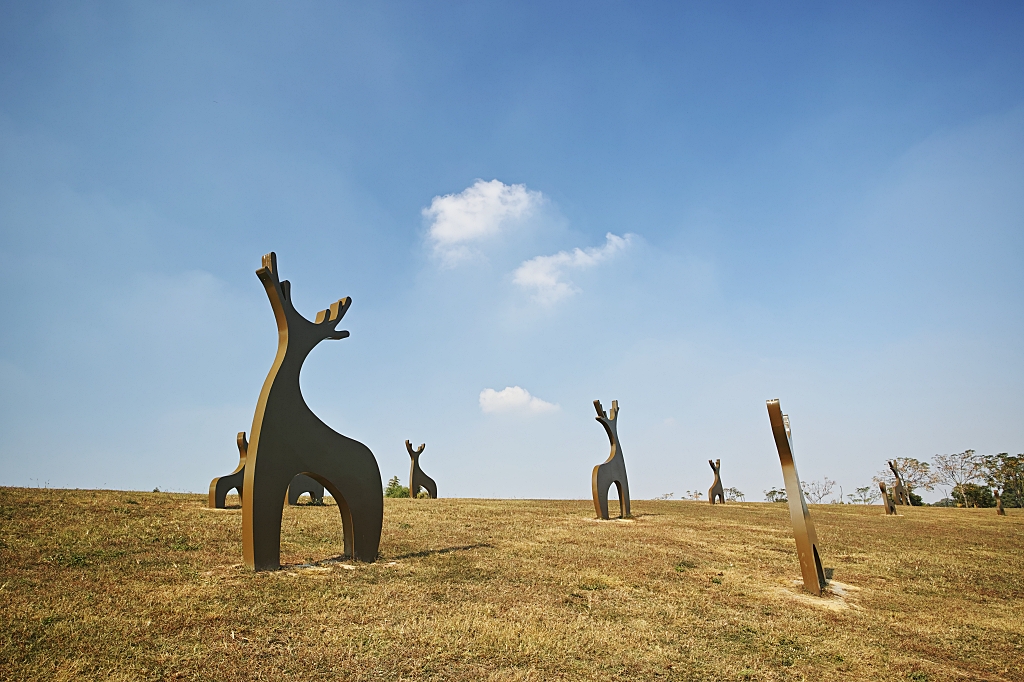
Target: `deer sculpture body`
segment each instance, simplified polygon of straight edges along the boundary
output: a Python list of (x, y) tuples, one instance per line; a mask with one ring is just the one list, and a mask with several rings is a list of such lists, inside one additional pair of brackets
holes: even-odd
[(419, 458), (425, 448), (425, 443), (414, 450), (409, 440), (404, 441), (411, 460), (409, 487), (410, 498), (416, 498), (420, 488), (425, 489), (431, 499), (437, 499), (437, 489), (435, 481), (424, 473), (420, 467), (419, 462)]
[(826, 581), (817, 546), (816, 532), (808, 510), (801, 486), (793, 455), (792, 435), (788, 415), (783, 414), (778, 399), (766, 401), (773, 434), (783, 471), (789, 508), (793, 525), (803, 580), (805, 589), (819, 597), (826, 585)]
[(1000, 490), (996, 489), (993, 489), (993, 492), (996, 503), (996, 511), (997, 515), (1003, 516), (1007, 515), (1003, 507)]
[[(239, 464), (231, 474), (213, 479), (209, 487), (208, 504), (209, 508), (225, 508), (226, 496), (230, 490), (235, 489), (240, 497), (244, 497), (244, 469), (247, 457), (248, 444), (246, 438), (246, 432), (238, 432), (236, 440), (239, 451)], [(305, 475), (299, 474), (291, 482), (288, 489), (288, 500), (290, 505), (296, 505), (300, 496), (304, 493), (309, 493), (314, 504), (323, 503), (324, 487), (320, 483)]]
[(280, 280), (275, 253), (263, 257), (262, 267), (256, 273), (264, 286), (274, 313), (278, 330), (278, 349), (274, 362), (261, 391), (254, 418), (244, 472), (243, 521), (243, 551), (245, 564), (256, 570), (274, 570), (280, 567), (280, 530), (286, 490), (296, 474), (305, 474), (324, 486), (338, 503), (342, 521), (345, 555), (361, 561), (374, 561), (378, 554), (383, 518), (383, 496), (379, 467), (373, 454), (365, 445), (336, 432), (319, 419), (306, 404), (300, 391), (299, 374), (305, 358), (321, 340), (348, 338), (349, 332), (335, 329), (351, 305), (351, 298), (339, 299), (310, 322), (294, 309), (290, 296), (290, 282)]
[(598, 415), (596, 419), (604, 428), (609, 438), (611, 446), (609, 458), (604, 462), (594, 467), (592, 475), (592, 490), (595, 510), (599, 518), (609, 520), (608, 501), (608, 493), (610, 486), (615, 483), (620, 503), (620, 517), (625, 518), (630, 517), (630, 500), (626, 469), (617, 431), (617, 418), (619, 410), (617, 401), (613, 401), (611, 411), (606, 414), (599, 400), (595, 400), (594, 405)]
[(716, 497), (719, 503), (725, 504), (724, 490), (720, 478), (720, 459), (714, 461), (708, 460), (711, 467), (715, 475), (714, 482), (708, 492), (708, 500), (713, 506), (716, 502)]
[(895, 478), (895, 483), (893, 489), (893, 495), (895, 504), (902, 505), (911, 506), (909, 491), (902, 478), (898, 470), (896, 461), (888, 461), (887, 463)]
[(886, 515), (896, 515), (896, 511), (894, 503), (890, 498), (884, 482), (879, 482), (879, 486), (881, 493), (882, 504), (884, 505)]

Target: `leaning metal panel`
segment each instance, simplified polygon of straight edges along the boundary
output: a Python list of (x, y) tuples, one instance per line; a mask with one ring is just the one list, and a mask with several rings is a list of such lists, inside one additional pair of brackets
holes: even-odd
[(611, 484), (615, 483), (620, 501), (620, 516), (624, 518), (630, 517), (630, 500), (626, 469), (617, 431), (617, 418), (619, 410), (617, 401), (613, 401), (611, 411), (606, 415), (599, 400), (595, 400), (594, 405), (598, 415), (596, 419), (605, 429), (610, 441), (611, 447), (609, 458), (605, 462), (595, 466), (592, 475), (592, 492), (596, 512), (599, 518), (609, 520), (608, 501), (608, 492)]
[(411, 459), (409, 490), (411, 498), (416, 498), (418, 492), (421, 487), (426, 490), (431, 499), (437, 499), (437, 489), (435, 481), (424, 473), (420, 467), (419, 462), (419, 458), (425, 448), (425, 443), (414, 450), (409, 440), (405, 441), (408, 453)]
[(306, 474), (326, 487), (338, 504), (343, 526), (345, 555), (364, 561), (374, 561), (378, 554), (383, 518), (383, 491), (378, 464), (369, 448), (332, 430), (309, 409), (301, 395), (299, 377), (304, 360), (316, 345), (326, 339), (345, 339), (350, 333), (336, 329), (351, 304), (351, 298), (340, 299), (310, 321), (295, 310), (290, 295), (290, 282), (280, 279), (275, 253), (263, 257), (262, 266), (256, 273), (264, 285), (277, 322), (279, 343), (276, 357), (261, 391), (254, 417), (245, 469), (242, 524), (244, 562), (256, 570), (274, 570), (280, 567), (280, 531), (286, 491), (295, 474)]
[(895, 505), (890, 497), (889, 497), (887, 489), (884, 482), (879, 482), (879, 486), (881, 494), (882, 503), (885, 509), (886, 515), (897, 515)]
[(793, 455), (792, 438), (788, 415), (783, 415), (778, 399), (766, 401), (773, 434), (781, 462), (800, 563), (805, 589), (813, 594), (820, 596), (826, 584), (817, 545), (816, 533), (803, 494)]
[(723, 487), (720, 478), (720, 459), (714, 461), (708, 460), (711, 467), (715, 475), (714, 482), (708, 492), (708, 500), (713, 506), (716, 502), (716, 497), (721, 504), (725, 504), (725, 499)]

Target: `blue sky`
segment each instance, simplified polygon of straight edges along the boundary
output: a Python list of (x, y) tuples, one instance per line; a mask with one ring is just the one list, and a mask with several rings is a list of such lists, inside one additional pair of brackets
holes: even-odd
[(341, 296), (353, 296), (346, 340), (325, 342), (309, 357), (301, 380), (308, 403), (329, 425), (373, 449), (385, 478), (409, 472), (404, 440), (428, 443), (421, 462), (445, 496), (587, 498), (591, 469), (609, 450), (590, 401), (620, 401), (620, 433), (634, 498), (709, 488), (708, 458), (722, 458), (722, 481), (756, 499), (782, 481), (764, 402), (777, 397), (791, 417), (802, 478), (831, 477), (850, 493), (896, 456), (928, 458), (940, 452), (1024, 452), (1024, 6), (1012, 3), (406, 3), (241, 4), (26, 2), (0, 6), (0, 253), (8, 273), (0, 348), (0, 484), (200, 491), (235, 465), (234, 434), (250, 428), (255, 402), (277, 346), (273, 317), (254, 270), (273, 249), (299, 309), (309, 317)]

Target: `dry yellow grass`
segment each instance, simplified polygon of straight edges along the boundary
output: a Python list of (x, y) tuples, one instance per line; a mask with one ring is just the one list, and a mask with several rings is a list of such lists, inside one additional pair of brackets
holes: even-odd
[(636, 501), (634, 521), (596, 522), (590, 501), (386, 500), (382, 558), (374, 565), (332, 561), (340, 550), (340, 526), (336, 506), (286, 508), (283, 535), (284, 571), (254, 574), (240, 566), (240, 510), (207, 510), (199, 495), (0, 488), (0, 679), (235, 679), (642, 680), (883, 680), (1024, 679), (1019, 665), (1024, 656), (1024, 516), (1016, 508), (1000, 519), (992, 510), (913, 508), (896, 518), (882, 516), (881, 507), (812, 506), (825, 565), (833, 571), (833, 594), (813, 599), (792, 583), (800, 575), (785, 505)]

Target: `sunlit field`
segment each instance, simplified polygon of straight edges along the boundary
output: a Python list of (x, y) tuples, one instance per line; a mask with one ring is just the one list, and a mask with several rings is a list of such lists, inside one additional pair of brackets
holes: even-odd
[(370, 565), (339, 558), (341, 525), (335, 505), (285, 508), (281, 571), (254, 573), (241, 566), (241, 509), (206, 510), (204, 495), (0, 488), (0, 679), (367, 680), (426, 679), (449, 680), (783, 680), (1024, 680), (1024, 514), (1016, 508), (999, 518), (992, 509), (900, 508), (900, 517), (885, 517), (880, 506), (812, 505), (822, 557), (832, 581), (826, 598), (804, 594), (785, 504), (635, 501), (633, 520), (596, 522), (590, 501), (428, 500), (387, 499), (380, 561)]

